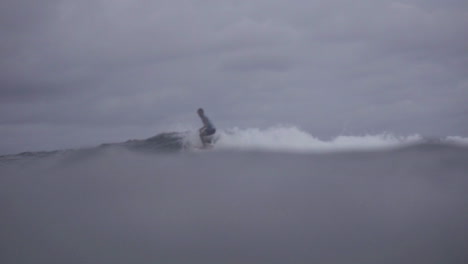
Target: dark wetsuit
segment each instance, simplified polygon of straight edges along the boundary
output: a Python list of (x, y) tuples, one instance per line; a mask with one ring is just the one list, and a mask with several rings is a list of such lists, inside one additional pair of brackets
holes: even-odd
[(200, 117), (201, 118), (204, 125), (199, 131), (200, 133), (200, 138), (204, 146), (209, 143), (212, 143), (212, 139), (211, 135), (215, 134), (216, 130), (216, 129), (209, 119), (203, 114), (201, 114)]
[(201, 117), (202, 121), (204, 125), (200, 130), (200, 135), (206, 136), (213, 135), (216, 131), (216, 129), (209, 119), (204, 115), (202, 116)]

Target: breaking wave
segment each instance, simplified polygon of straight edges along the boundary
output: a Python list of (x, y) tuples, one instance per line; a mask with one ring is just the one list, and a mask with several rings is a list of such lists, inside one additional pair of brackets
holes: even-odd
[(423, 139), (420, 135), (398, 136), (386, 133), (374, 135), (350, 136), (338, 136), (329, 140), (322, 140), (296, 127), (273, 127), (261, 130), (256, 128), (242, 129), (236, 128), (220, 133), (220, 138), (216, 145), (217, 148), (222, 149), (257, 150), (287, 151), (294, 152), (312, 152), (335, 151), (358, 150), (371, 150), (395, 147), (421, 142)]
[[(429, 139), (417, 134), (403, 136), (399, 136), (389, 133), (357, 135), (341, 135), (327, 140), (321, 139), (295, 126), (276, 126), (264, 129), (254, 128), (235, 128), (219, 131), (215, 139), (216, 143), (213, 150), (261, 151), (289, 152), (312, 153), (316, 153), (342, 151), (357, 151), (380, 150), (392, 149), (416, 145), (429, 145), (468, 146), (468, 138), (454, 136), (437, 139)], [(200, 140), (197, 133), (193, 132), (187, 132), (183, 137), (183, 145), (188, 149), (200, 147)]]
[[(264, 129), (254, 128), (235, 128), (218, 131), (214, 139), (215, 143), (210, 151), (264, 151), (310, 153), (380, 150), (394, 149), (409, 146), (415, 146), (425, 147), (434, 145), (445, 146), (468, 146), (468, 138), (457, 136), (452, 136), (440, 139), (426, 139), (419, 135), (398, 136), (388, 133), (371, 135), (349, 136), (343, 135), (327, 140), (320, 139), (303, 130), (293, 126), (277, 126)], [(190, 131), (161, 133), (148, 139), (136, 140), (129, 140), (125, 142), (104, 144), (96, 147), (87, 149), (32, 152), (25, 152), (15, 155), (0, 156), (0, 162), (36, 159), (58, 155), (77, 158), (89, 157), (110, 149), (123, 149), (146, 153), (172, 153), (198, 151), (201, 147), (201, 142), (197, 130)]]

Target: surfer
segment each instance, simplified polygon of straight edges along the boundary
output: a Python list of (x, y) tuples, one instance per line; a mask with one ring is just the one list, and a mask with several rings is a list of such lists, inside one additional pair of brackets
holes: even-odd
[(197, 112), (201, 119), (203, 123), (203, 128), (202, 126), (199, 130), (199, 135), (204, 148), (207, 144), (211, 143), (211, 137), (216, 131), (215, 127), (204, 113), (204, 110), (200, 107), (197, 111)]

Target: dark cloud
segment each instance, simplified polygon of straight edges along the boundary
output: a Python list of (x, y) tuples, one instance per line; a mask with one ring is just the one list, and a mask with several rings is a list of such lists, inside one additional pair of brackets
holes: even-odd
[[(396, 133), (417, 133), (436, 136), (468, 134), (463, 115), (467, 110), (468, 72), (468, 49), (466, 45), (467, 5), (462, 1), (379, 1), (261, 1), (203, 1), (196, 4), (185, 1), (51, 1), (44, 2), (7, 0), (1, 3), (0, 80), (0, 137), (14, 130), (19, 134), (27, 125), (46, 124), (52, 130), (71, 124), (78, 130), (88, 126), (107, 127), (109, 132), (117, 126), (140, 126), (138, 136), (156, 126), (162, 129), (179, 123), (196, 124), (195, 108), (204, 105), (221, 127), (242, 126), (267, 126), (283, 123), (299, 125), (318, 136), (330, 137), (342, 132), (345, 125), (350, 133), (379, 132), (390, 130)], [(41, 146), (60, 147), (53, 137), (40, 136)], [(25, 147), (18, 143), (17, 151)], [(135, 137), (123, 133), (121, 137)]]

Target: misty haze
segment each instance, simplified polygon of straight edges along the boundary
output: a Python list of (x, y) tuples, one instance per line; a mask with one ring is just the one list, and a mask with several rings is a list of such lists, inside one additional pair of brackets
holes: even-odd
[(468, 31), (468, 2), (459, 0), (440, 1), (426, 0), (377, 1), (363, 0), (224, 1), (138, 0), (131, 1), (73, 0), (4, 0), (0, 7), (0, 263), (395, 263), (468, 263)]

